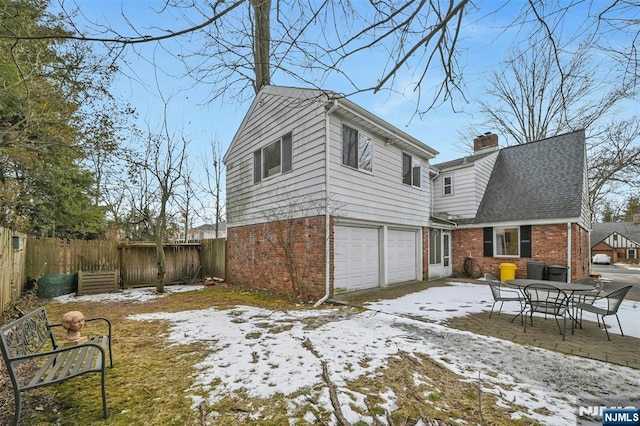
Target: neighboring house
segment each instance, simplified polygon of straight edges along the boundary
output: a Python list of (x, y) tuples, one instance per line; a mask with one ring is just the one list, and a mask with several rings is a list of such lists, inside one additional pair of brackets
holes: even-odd
[(588, 275), (589, 259), (586, 172), (584, 133), (580, 132), (530, 144), (497, 150), (497, 138), (477, 138), (475, 156), (434, 166), (428, 164), (439, 152), (334, 92), (267, 85), (258, 93), (223, 158), (227, 168), (227, 282), (291, 294), (301, 299), (322, 299), (337, 293), (378, 287), (400, 282), (431, 279), (460, 273), (465, 257), (474, 256), (485, 272), (495, 272), (501, 262), (513, 262), (525, 270), (528, 259), (571, 265), (571, 277)]
[[(226, 232), (227, 226), (226, 221), (222, 221), (218, 223), (217, 238), (216, 235), (216, 224), (204, 224), (194, 228), (189, 228), (186, 241), (189, 242), (199, 241), (207, 239), (226, 238)], [(184, 236), (184, 232), (180, 232), (176, 239), (181, 241), (185, 241)]]
[(600, 254), (606, 254), (610, 257), (612, 262), (632, 262), (637, 263), (640, 256), (640, 214), (633, 216), (633, 222), (592, 223), (591, 236), (591, 255)]
[(454, 275), (461, 275), (466, 256), (471, 256), (483, 272), (499, 273), (501, 263), (516, 263), (518, 277), (527, 277), (528, 261), (543, 261), (547, 265), (566, 266), (568, 279), (572, 280), (589, 276), (589, 240), (590, 214), (588, 204), (588, 189), (585, 136), (582, 130), (534, 142), (498, 149), (497, 135), (487, 134), (474, 140), (475, 155), (433, 166), (433, 216), (442, 222), (433, 221), (434, 229), (441, 228), (443, 233), (452, 232), (451, 256)]
[(189, 230), (190, 240), (199, 240), (221, 238), (226, 238), (227, 229), (227, 225), (226, 221), (222, 221), (217, 224), (217, 238), (216, 235), (216, 224), (204, 224)]

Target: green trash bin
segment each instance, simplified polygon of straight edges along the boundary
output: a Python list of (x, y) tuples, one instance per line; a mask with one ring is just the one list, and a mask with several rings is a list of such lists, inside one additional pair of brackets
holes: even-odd
[(516, 276), (517, 266), (515, 263), (501, 263), (500, 266), (500, 281), (504, 282), (511, 279), (515, 279)]

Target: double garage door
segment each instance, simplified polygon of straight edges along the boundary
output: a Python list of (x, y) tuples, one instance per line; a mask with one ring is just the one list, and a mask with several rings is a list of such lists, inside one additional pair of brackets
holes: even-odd
[(384, 232), (382, 227), (373, 227), (336, 225), (334, 235), (334, 288), (336, 292), (344, 292), (377, 287), (384, 284), (415, 280), (417, 276), (418, 252), (418, 230), (395, 229), (389, 228)]

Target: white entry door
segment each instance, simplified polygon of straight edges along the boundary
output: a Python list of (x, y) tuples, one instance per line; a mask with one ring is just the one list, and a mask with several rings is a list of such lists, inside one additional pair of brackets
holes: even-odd
[(334, 291), (338, 293), (376, 287), (380, 284), (379, 260), (380, 256), (379, 243), (379, 228), (341, 225), (336, 225), (334, 235)]
[(437, 228), (432, 228), (430, 231), (429, 246), (429, 279), (433, 279), (447, 277), (451, 276), (452, 272), (451, 258), (452, 254), (451, 239), (451, 231)]
[(389, 229), (387, 234), (388, 242), (387, 246), (388, 274), (388, 283), (395, 283), (409, 281), (417, 280), (417, 266), (418, 262), (417, 253), (418, 249), (417, 230), (401, 230)]

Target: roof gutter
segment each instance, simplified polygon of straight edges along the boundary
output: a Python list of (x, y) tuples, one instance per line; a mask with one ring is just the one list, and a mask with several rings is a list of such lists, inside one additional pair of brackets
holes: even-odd
[[(424, 156), (428, 158), (435, 158), (439, 152), (423, 144), (418, 140), (366, 110), (346, 99), (342, 99), (344, 100), (339, 104), (340, 108), (372, 124), (381, 131), (382, 131), (391, 135), (395, 138), (401, 139), (410, 145)], [(335, 103), (331, 110), (332, 110), (338, 105)]]
[(328, 299), (331, 293), (330, 280), (330, 212), (329, 210), (330, 194), (330, 114), (334, 111), (338, 104), (337, 99), (334, 99), (330, 107), (325, 112), (325, 295), (312, 306), (318, 307)]

